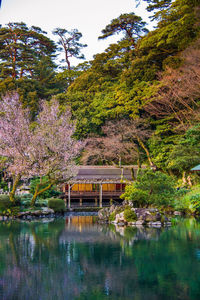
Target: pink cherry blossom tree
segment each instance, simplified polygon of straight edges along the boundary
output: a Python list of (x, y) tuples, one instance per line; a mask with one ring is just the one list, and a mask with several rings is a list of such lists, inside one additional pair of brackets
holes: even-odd
[(83, 147), (83, 143), (72, 138), (75, 130), (75, 124), (72, 123), (70, 110), (66, 109), (61, 112), (58, 101), (54, 100), (48, 102), (42, 102), (40, 111), (35, 122), (31, 123), (28, 110), (23, 108), (20, 102), (17, 94), (4, 96), (0, 104), (0, 155), (7, 157), (7, 171), (14, 177), (13, 187), (10, 196), (10, 200), (14, 201), (15, 192), (21, 178), (30, 178), (36, 176), (48, 178), (47, 180), (39, 183), (36, 187), (32, 200), (32, 205), (34, 205), (37, 198), (40, 194), (48, 189), (53, 185), (63, 181), (67, 181), (76, 174), (76, 168), (74, 160)]
[(49, 102), (41, 102), (41, 111), (38, 116), (34, 130), (34, 134), (32, 143), (34, 147), (32, 151), (35, 163), (33, 168), (30, 174), (42, 177), (42, 176), (46, 176), (47, 180), (38, 184), (36, 187), (32, 200), (32, 205), (34, 205), (37, 197), (43, 192), (52, 187), (53, 184), (64, 182), (76, 175), (77, 169), (74, 160), (80, 153), (83, 147), (83, 143), (74, 139), (73, 136), (75, 129), (75, 125), (71, 120), (71, 114), (68, 108), (61, 112), (59, 108), (59, 104), (57, 100), (54, 99), (48, 103)]
[(20, 103), (18, 94), (14, 94), (5, 96), (0, 102), (0, 155), (7, 158), (6, 162), (7, 170), (8, 174), (13, 177), (13, 186), (12, 190), (10, 194), (10, 200), (14, 202), (14, 195), (20, 180), (22, 176), (27, 174), (27, 170), (30, 170), (32, 166), (32, 162), (29, 157), (30, 153), (31, 145), (33, 134), (30, 128), (30, 124), (29, 111), (22, 108), (22, 104)]

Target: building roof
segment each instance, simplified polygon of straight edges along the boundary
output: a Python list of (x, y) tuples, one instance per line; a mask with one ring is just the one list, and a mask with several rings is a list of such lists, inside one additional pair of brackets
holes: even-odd
[(191, 169), (191, 171), (200, 171), (200, 164)]
[(111, 166), (79, 166), (78, 170), (78, 174), (71, 180), (71, 182), (75, 183), (100, 183), (98, 182), (106, 183), (110, 183), (108, 182), (115, 183), (121, 183), (122, 181), (126, 182), (127, 181), (133, 181), (131, 171), (131, 169), (133, 169), (135, 173), (137, 169), (137, 166), (123, 166), (122, 168)]

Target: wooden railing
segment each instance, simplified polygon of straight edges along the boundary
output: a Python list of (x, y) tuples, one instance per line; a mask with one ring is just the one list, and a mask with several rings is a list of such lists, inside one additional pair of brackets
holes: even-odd
[[(71, 197), (76, 196), (99, 196), (100, 191), (73, 191), (72, 189), (71, 193)], [(119, 196), (123, 193), (125, 192), (123, 191), (102, 191), (102, 195), (105, 196)], [(66, 196), (68, 196), (68, 194), (66, 191)]]

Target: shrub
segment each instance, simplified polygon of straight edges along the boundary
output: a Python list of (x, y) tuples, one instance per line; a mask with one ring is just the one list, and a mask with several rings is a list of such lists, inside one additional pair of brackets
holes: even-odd
[(190, 200), (191, 204), (195, 210), (196, 212), (200, 212), (200, 194), (195, 194), (197, 195), (191, 195)]
[(125, 192), (122, 196), (125, 200), (132, 200), (135, 207), (139, 207), (152, 205), (158, 207), (174, 206), (174, 199), (176, 194), (175, 183), (171, 177), (159, 171), (155, 172), (150, 169), (141, 171), (138, 175), (137, 180), (133, 184), (126, 187)]
[(2, 211), (2, 214), (5, 216), (17, 216), (18, 215), (20, 211), (20, 207), (18, 206), (14, 206), (12, 207)]
[(0, 195), (0, 211), (3, 211), (8, 209), (11, 208), (12, 204), (10, 200), (8, 195)]
[(178, 210), (182, 211), (186, 213), (191, 213), (200, 212), (200, 185), (196, 185), (189, 190), (183, 189), (183, 191), (178, 191), (177, 196), (175, 202), (175, 209)]
[(172, 226), (176, 226), (179, 222), (180, 221), (176, 218), (171, 218), (171, 221), (170, 219)]
[(45, 199), (38, 199), (36, 203), (35, 204), (36, 207), (47, 207), (48, 205), (48, 199), (43, 200)]
[(63, 212), (65, 209), (65, 205), (64, 200), (57, 198), (52, 198), (48, 200), (48, 207), (52, 209), (56, 212)]
[(114, 212), (112, 212), (109, 217), (109, 221), (115, 221), (116, 213)]
[(30, 199), (28, 200), (32, 199), (33, 195), (34, 194), (29, 193), (28, 194), (24, 194), (20, 197), (23, 199)]
[(15, 200), (14, 205), (16, 206), (20, 206), (21, 204), (21, 197), (19, 196), (15, 196)]
[(137, 218), (136, 214), (133, 210), (132, 211), (130, 207), (126, 208), (125, 207), (124, 213), (124, 217), (127, 222), (132, 222), (137, 220)]
[(31, 200), (29, 199), (23, 199), (22, 197), (21, 201), (21, 205), (25, 207), (26, 208), (30, 207), (31, 203)]
[(133, 206), (136, 207), (142, 207), (147, 206), (148, 202), (148, 193), (146, 191), (140, 190), (131, 185), (127, 186), (126, 185), (125, 193), (120, 197), (127, 200), (131, 200), (133, 202)]
[(25, 194), (21, 196), (21, 205), (25, 207), (25, 208), (30, 207), (31, 203), (32, 196), (34, 195), (31, 194)]

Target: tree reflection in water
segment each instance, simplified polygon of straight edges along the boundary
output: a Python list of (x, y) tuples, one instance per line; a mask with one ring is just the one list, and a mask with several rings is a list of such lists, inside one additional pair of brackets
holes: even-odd
[(168, 229), (117, 227), (113, 225), (100, 225), (95, 222), (94, 217), (71, 217), (44, 222), (39, 221), (31, 222), (10, 222), (0, 223), (0, 299), (16, 300), (26, 299), (30, 300), (63, 299), (88, 299), (110, 299), (115, 300), (138, 299), (158, 300), (173, 299), (200, 299), (200, 223), (194, 219), (182, 221), (178, 226)]

